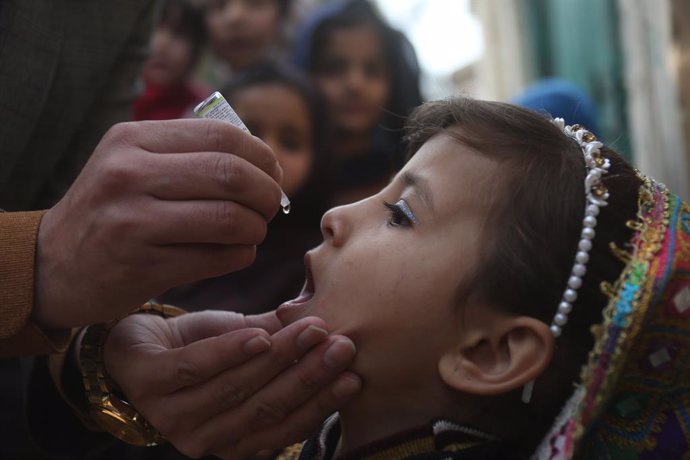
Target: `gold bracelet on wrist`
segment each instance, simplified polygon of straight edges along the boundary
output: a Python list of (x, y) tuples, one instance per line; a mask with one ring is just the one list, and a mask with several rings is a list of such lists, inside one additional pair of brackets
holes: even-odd
[[(97, 324), (87, 327), (81, 342), (79, 361), (84, 386), (90, 409), (90, 415), (99, 426), (117, 438), (130, 444), (138, 446), (153, 446), (165, 442), (163, 438), (147, 420), (123, 397), (116, 394), (115, 385), (106, 373), (103, 361), (104, 345), (110, 330), (119, 320), (106, 323)], [(185, 311), (173, 306), (149, 302), (129, 314), (144, 313), (159, 315), (164, 318), (178, 316)]]

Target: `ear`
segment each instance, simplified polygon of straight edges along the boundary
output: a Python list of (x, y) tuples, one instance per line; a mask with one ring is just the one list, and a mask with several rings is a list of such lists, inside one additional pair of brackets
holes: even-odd
[(552, 358), (554, 341), (548, 325), (534, 318), (528, 317), (512, 317), (504, 315), (497, 315), (490, 324), (467, 331), (458, 345), (444, 354), (439, 361), (438, 367), (442, 380), (454, 389), (467, 393), (479, 395), (496, 395), (505, 393), (520, 387), (533, 380), (545, 370)]

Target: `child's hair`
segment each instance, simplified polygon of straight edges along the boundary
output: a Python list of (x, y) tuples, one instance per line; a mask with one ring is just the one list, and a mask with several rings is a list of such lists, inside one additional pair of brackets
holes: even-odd
[[(509, 104), (474, 100), (469, 98), (457, 98), (423, 105), (409, 118), (407, 130), (408, 154), (414, 154), (423, 143), (435, 134), (443, 131), (464, 145), (498, 161), (498, 175), (485, 179), (495, 184), (493, 196), (488, 197), (489, 209), (485, 235), (486, 255), (471, 277), (459, 290), (459, 304), (471, 301), (513, 314), (531, 316), (550, 325), (566, 287), (579, 242), (586, 203), (584, 192), (585, 165), (580, 147), (551, 122), (539, 114)], [(641, 182), (632, 167), (610, 148), (602, 147), (602, 155), (611, 161), (609, 173), (603, 176), (603, 183), (610, 193), (609, 205), (601, 209), (586, 274), (562, 335), (555, 340), (555, 353), (550, 367), (537, 379), (531, 404), (521, 404), (519, 390), (499, 398), (479, 397), (483, 422), (525, 452), (529, 452), (546, 432), (579, 378), (579, 370), (593, 344), (590, 326), (599, 323), (607, 300), (600, 288), (602, 281), (615, 281), (625, 264), (612, 253), (610, 242), (625, 245), (632, 233), (625, 223), (636, 216), (638, 192)]]
[(296, 196), (291, 198), (298, 205), (294, 206), (290, 218), (295, 221), (294, 216), (310, 216), (314, 225), (318, 225), (322, 214), (327, 210), (330, 205), (332, 182), (332, 162), (328, 146), (330, 139), (329, 124), (324, 102), (321, 96), (306, 78), (291, 68), (270, 62), (264, 62), (238, 75), (225, 86), (222, 92), (231, 104), (238, 93), (248, 88), (277, 84), (288, 88), (296, 93), (305, 103), (309, 112), (312, 131), (313, 162), (310, 173), (305, 183)]
[[(366, 0), (351, 0), (340, 6), (337, 12), (326, 17), (316, 25), (308, 38), (308, 44), (303, 43), (297, 48), (296, 63), (311, 73), (317, 71), (322, 62), (330, 34), (335, 30), (364, 26), (371, 26), (380, 39), (390, 84), (389, 98), (382, 124), (386, 129), (402, 133), (405, 119), (411, 109), (420, 104), (422, 100), (419, 88), (420, 71), (413, 48), (405, 36), (387, 24), (372, 4)], [(307, 54), (300, 55), (300, 51)]]
[(164, 0), (161, 5), (157, 25), (167, 27), (173, 31), (177, 35), (188, 37), (192, 45), (192, 49), (193, 55), (198, 57), (201, 53), (206, 41), (206, 29), (203, 15), (200, 9), (191, 4), (189, 0)]

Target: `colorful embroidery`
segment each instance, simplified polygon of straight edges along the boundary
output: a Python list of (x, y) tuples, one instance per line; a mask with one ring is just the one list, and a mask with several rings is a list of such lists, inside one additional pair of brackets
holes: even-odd
[(537, 454), (537, 458), (595, 458), (600, 459), (681, 458), (690, 451), (690, 207), (663, 187), (647, 178), (640, 192), (638, 220), (629, 224), (636, 232), (632, 241), (633, 250), (628, 264), (611, 290), (613, 294), (604, 312), (604, 323), (596, 329), (595, 344), (587, 364), (582, 371), (581, 386), (569, 401), (551, 432)]

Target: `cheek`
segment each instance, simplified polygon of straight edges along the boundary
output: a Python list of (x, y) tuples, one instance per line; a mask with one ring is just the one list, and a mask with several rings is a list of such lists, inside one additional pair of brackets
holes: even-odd
[(309, 175), (313, 163), (311, 152), (303, 152), (298, 154), (281, 152), (280, 149), (275, 149), (276, 156), (283, 169), (283, 181), (282, 186), (286, 194), (293, 195), (299, 191), (304, 185)]
[(371, 101), (378, 107), (386, 106), (388, 102), (390, 87), (388, 79), (377, 79), (370, 82), (369, 89), (368, 93)]
[[(429, 299), (430, 293), (434, 293), (434, 277), (425, 270), (420, 270), (420, 266), (415, 257), (408, 255), (401, 244), (395, 244), (390, 241), (378, 241), (371, 239), (359, 248), (358, 257), (343, 259), (341, 268), (344, 283), (343, 287), (363, 300), (367, 310), (380, 309), (382, 314), (401, 312), (406, 309), (408, 305), (417, 305), (424, 299)], [(341, 293), (345, 298), (347, 293)]]

